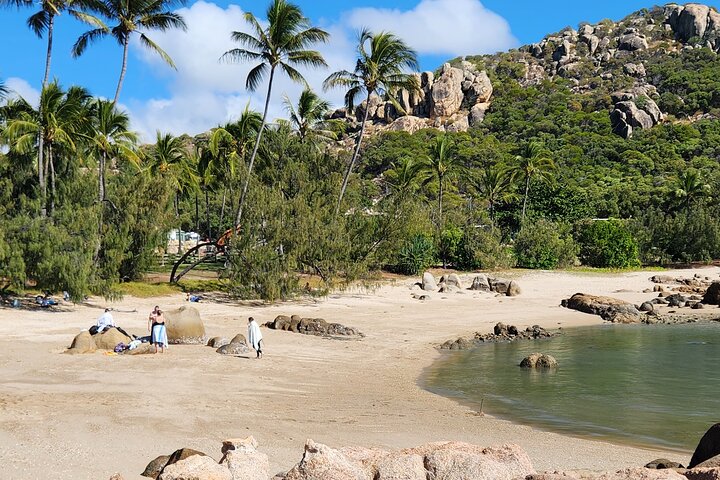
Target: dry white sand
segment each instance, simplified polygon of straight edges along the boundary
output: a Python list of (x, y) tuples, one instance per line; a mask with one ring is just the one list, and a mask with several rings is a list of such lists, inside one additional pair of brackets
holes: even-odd
[[(212, 303), (193, 304), (201, 311), (208, 334), (230, 337), (239, 332), (246, 333), (246, 317), (251, 315), (263, 323), (282, 313), (316, 317), (357, 327), (367, 335), (362, 341), (339, 341), (265, 329), (266, 356), (261, 360), (220, 355), (204, 346), (171, 346), (166, 355), (110, 356), (101, 353), (74, 356), (61, 354), (77, 332), (92, 325), (106, 303), (94, 298), (92, 306), (69, 307), (66, 312), (0, 310), (0, 477), (11, 479), (105, 479), (115, 472), (134, 480), (152, 458), (182, 447), (196, 448), (218, 458), (221, 440), (253, 434), (270, 458), (273, 473), (286, 470), (299, 460), (307, 437), (332, 446), (356, 445), (395, 448), (415, 446), (430, 441), (457, 440), (487, 445), (515, 442), (527, 450), (537, 469), (607, 469), (641, 465), (660, 456), (687, 462), (687, 456), (564, 436), (476, 414), (472, 409), (422, 389), (417, 382), (426, 368), (441, 355), (435, 345), (476, 331), (489, 332), (498, 321), (524, 327), (536, 324), (549, 328), (601, 324), (600, 318), (560, 308), (560, 300), (578, 292), (609, 295), (635, 302), (652, 296), (640, 292), (651, 286), (649, 272), (620, 274), (516, 273), (523, 292), (515, 299), (474, 292), (432, 295), (426, 302), (412, 299), (412, 280), (401, 280), (373, 291), (346, 291), (324, 299), (255, 306)], [(132, 333), (145, 334), (147, 314), (156, 303), (168, 310), (185, 304), (183, 295), (149, 299), (126, 298), (108, 306), (125, 311), (137, 309), (139, 313), (114, 313), (117, 323)], [(703, 275), (718, 279), (718, 267), (698, 270)], [(689, 276), (697, 271), (686, 270), (667, 274)]]

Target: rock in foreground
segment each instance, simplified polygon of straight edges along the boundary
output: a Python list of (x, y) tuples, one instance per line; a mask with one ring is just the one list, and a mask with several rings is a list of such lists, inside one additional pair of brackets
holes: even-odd
[(525, 368), (554, 368), (558, 367), (558, 363), (556, 359), (552, 356), (540, 353), (533, 353), (522, 360), (519, 366)]
[(340, 338), (364, 337), (358, 329), (337, 323), (329, 323), (325, 320), (321, 318), (302, 318), (296, 315), (289, 317), (285, 315), (279, 315), (271, 322), (264, 323), (265, 327), (276, 330), (281, 330), (310, 335)]

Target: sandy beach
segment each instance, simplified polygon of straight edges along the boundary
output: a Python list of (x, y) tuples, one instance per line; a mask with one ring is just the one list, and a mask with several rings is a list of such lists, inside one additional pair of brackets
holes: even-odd
[[(357, 289), (331, 294), (328, 298), (263, 305), (216, 303), (192, 304), (200, 310), (208, 335), (229, 337), (246, 331), (246, 318), (251, 315), (263, 323), (282, 313), (318, 317), (358, 328), (366, 335), (361, 341), (341, 341), (265, 329), (265, 358), (223, 356), (204, 346), (171, 346), (165, 355), (111, 356), (100, 353), (73, 356), (61, 354), (79, 331), (92, 325), (106, 305), (116, 309), (115, 321), (131, 333), (145, 334), (147, 314), (156, 303), (167, 310), (186, 304), (182, 295), (145, 299), (127, 297), (115, 303), (93, 298), (88, 305), (65, 307), (59, 312), (0, 309), (0, 458), (4, 479), (106, 479), (118, 471), (127, 479), (137, 479), (149, 460), (187, 446), (219, 458), (222, 439), (253, 435), (270, 458), (272, 474), (287, 470), (300, 459), (306, 438), (333, 446), (359, 445), (399, 449), (433, 441), (458, 440), (484, 445), (517, 443), (527, 451), (537, 469), (611, 469), (641, 465), (659, 456), (686, 462), (688, 456), (564, 436), (477, 414), (470, 408), (422, 389), (418, 382), (424, 370), (442, 354), (435, 347), (442, 342), (478, 331), (487, 332), (499, 321), (524, 328), (535, 324), (548, 328), (585, 326), (602, 323), (601, 318), (560, 308), (560, 300), (578, 292), (613, 296), (637, 303), (652, 296), (641, 291), (652, 286), (649, 271), (617, 274), (530, 272), (510, 272), (522, 287), (522, 295), (511, 298), (476, 292), (433, 294), (425, 302), (412, 298), (414, 279), (399, 280), (372, 290)], [(720, 268), (662, 272), (685, 277), (698, 273), (716, 279)]]

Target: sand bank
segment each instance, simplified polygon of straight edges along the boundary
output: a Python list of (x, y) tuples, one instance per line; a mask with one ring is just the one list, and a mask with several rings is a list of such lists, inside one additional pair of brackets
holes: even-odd
[[(528, 452), (537, 469), (611, 469), (640, 465), (659, 456), (686, 462), (685, 456), (563, 436), (480, 415), (463, 405), (423, 390), (417, 383), (423, 371), (440, 355), (435, 345), (477, 331), (490, 331), (498, 321), (523, 327), (538, 324), (546, 328), (583, 326), (601, 323), (600, 318), (560, 308), (560, 300), (580, 291), (638, 302), (650, 296), (641, 290), (651, 287), (649, 272), (618, 274), (514, 273), (524, 293), (513, 298), (473, 292), (434, 294), (426, 302), (412, 298), (412, 280), (400, 280), (372, 291), (356, 290), (333, 294), (322, 300), (295, 301), (270, 306), (198, 303), (208, 334), (231, 337), (246, 330), (246, 317), (251, 315), (263, 323), (282, 313), (318, 317), (359, 328), (367, 337), (359, 341), (339, 341), (264, 329), (266, 347), (264, 359), (225, 357), (203, 346), (171, 346), (167, 354), (142, 356), (60, 355), (76, 333), (92, 324), (106, 303), (100, 299), (60, 312), (0, 310), (0, 459), (4, 478), (103, 479), (118, 471), (127, 479), (136, 479), (150, 459), (189, 446), (219, 458), (219, 444), (224, 438), (254, 435), (263, 451), (269, 455), (273, 473), (287, 470), (300, 459), (306, 437), (334, 446), (358, 445), (391, 448), (409, 447), (432, 441), (457, 440), (486, 445), (516, 442)], [(167, 309), (185, 304), (183, 295), (148, 299), (126, 298), (109, 306), (138, 313), (114, 313), (117, 323), (133, 334), (145, 334), (147, 313), (156, 303)], [(719, 268), (698, 269), (703, 276), (718, 278)], [(697, 271), (683, 270), (668, 275), (690, 276)]]

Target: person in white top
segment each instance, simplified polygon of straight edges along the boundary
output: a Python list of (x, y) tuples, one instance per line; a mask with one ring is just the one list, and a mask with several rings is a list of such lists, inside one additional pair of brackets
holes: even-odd
[(253, 317), (249, 317), (248, 322), (248, 341), (251, 347), (256, 350), (256, 358), (262, 358), (262, 334), (258, 324)]
[(102, 332), (109, 328), (116, 327), (114, 320), (110, 312), (110, 308), (106, 308), (104, 312), (97, 320), (96, 324), (98, 332)]

